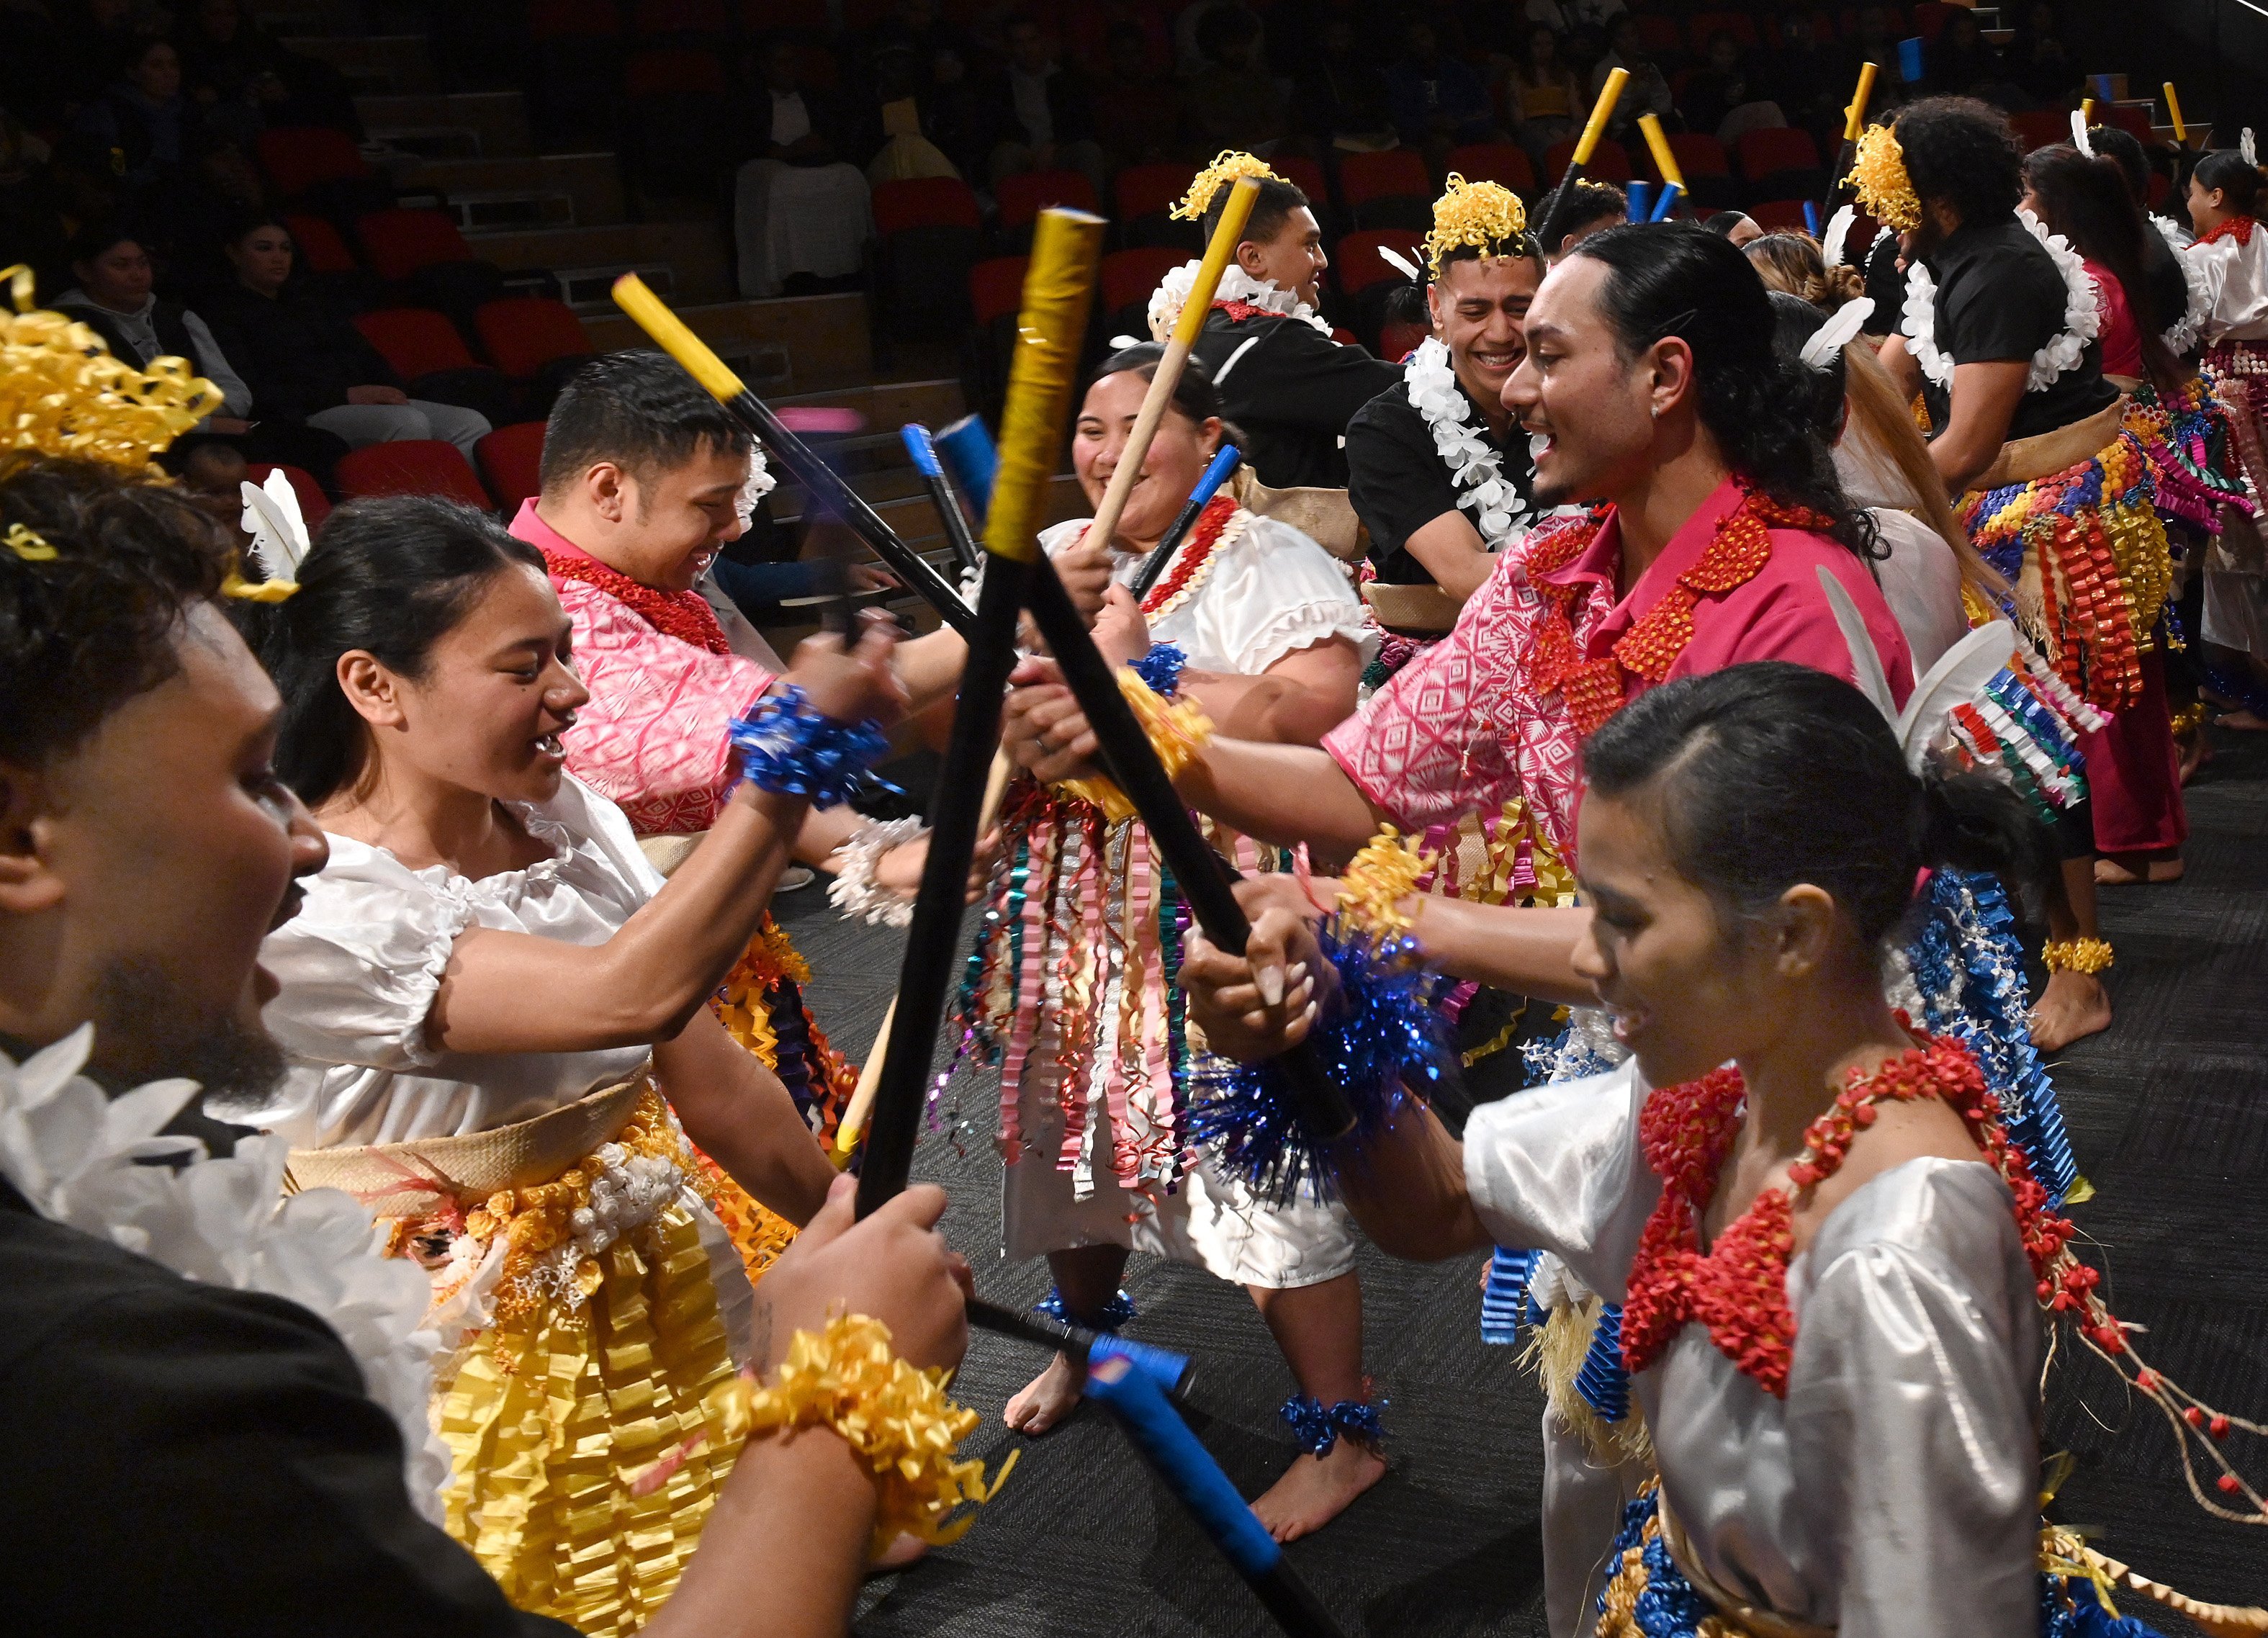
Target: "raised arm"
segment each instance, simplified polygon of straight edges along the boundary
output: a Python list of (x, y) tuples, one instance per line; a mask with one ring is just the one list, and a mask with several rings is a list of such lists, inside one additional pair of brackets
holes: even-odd
[(800, 1227), (810, 1221), (823, 1205), (836, 1173), (777, 1075), (733, 1039), (706, 1008), (697, 1010), (675, 1038), (656, 1044), (653, 1062), (659, 1077), (688, 1134), (738, 1183), (765, 1206)]

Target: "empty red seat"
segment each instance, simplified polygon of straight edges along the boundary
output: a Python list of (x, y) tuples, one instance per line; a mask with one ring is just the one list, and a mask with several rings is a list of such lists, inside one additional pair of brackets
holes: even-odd
[(475, 331), (484, 350), (504, 374), (519, 382), (530, 380), (547, 365), (562, 358), (589, 356), (595, 350), (574, 311), (554, 298), (517, 296), (485, 303), (475, 314)]
[(1462, 175), (1469, 181), (1490, 181), (1524, 195), (1534, 192), (1536, 183), (1532, 163), (1525, 150), (1513, 144), (1477, 144), (1457, 147), (1447, 155), (1447, 169)]
[(256, 157), (281, 197), (291, 198), (325, 182), (345, 180), (367, 181), (374, 174), (353, 139), (343, 132), (327, 127), (281, 127), (262, 131), (255, 140)]
[(1270, 166), (1280, 179), (1297, 188), (1307, 196), (1312, 206), (1319, 210), (1327, 203), (1328, 182), (1322, 166), (1311, 159), (1293, 157), (1279, 157), (1270, 159)]
[(1003, 178), (995, 188), (999, 225), (1005, 231), (1030, 225), (1042, 209), (1060, 205), (1093, 212), (1098, 208), (1092, 184), (1083, 173), (1074, 170), (1058, 169), (1027, 172)]
[(440, 313), (421, 308), (387, 308), (360, 314), (352, 322), (405, 383), (433, 373), (480, 367), (453, 324)]
[(1167, 212), (1181, 203), (1196, 174), (1195, 168), (1186, 164), (1166, 162), (1124, 166), (1118, 173), (1113, 187), (1116, 218), (1123, 223), (1130, 223), (1140, 218)]
[(256, 484), (264, 484), (269, 475), (280, 470), (285, 475), (298, 501), (303, 519), (311, 535), (318, 529), (332, 511), (331, 503), (318, 483), (310, 473), (296, 466), (254, 463), (247, 466), (247, 476)]
[(1386, 197), (1417, 196), (1430, 201), (1434, 192), (1422, 157), (1410, 150), (1397, 149), (1374, 153), (1345, 155), (1340, 165), (1341, 194), (1349, 209), (1358, 209), (1365, 203)]
[(1655, 12), (1647, 12), (1638, 17), (1636, 26), (1638, 42), (1645, 50), (1657, 57), (1675, 57), (1682, 51), (1683, 42), (1678, 26), (1675, 19)]
[(540, 466), (546, 422), (532, 421), (501, 426), (477, 441), (475, 454), (489, 492), (502, 509), (514, 512), (525, 501), (541, 493)]
[[(1680, 170), (1689, 182), (1702, 177), (1725, 178), (1732, 175), (1729, 157), (1722, 143), (1712, 136), (1702, 133), (1679, 133), (1668, 136), (1668, 147)], [(1649, 148), (1646, 149), (1643, 161), (1647, 180), (1660, 181)]]
[(1022, 289), (1029, 259), (1025, 256), (991, 258), (976, 264), (969, 272), (969, 291), (973, 318), (978, 326), (989, 326), (994, 319), (1020, 312)]
[(879, 183), (873, 190), (872, 205), (878, 233), (886, 238), (902, 230), (923, 227), (964, 227), (975, 231), (982, 221), (975, 197), (966, 183), (954, 178), (928, 178)]
[(1100, 269), (1103, 311), (1114, 314), (1138, 303), (1146, 307), (1149, 298), (1164, 277), (1188, 260), (1183, 252), (1170, 247), (1156, 247), (1129, 249), (1112, 253), (1104, 257)]
[(1760, 226), (1770, 232), (1776, 231), (1808, 232), (1804, 201), (1799, 199), (1777, 199), (1750, 205), (1745, 213)]
[(723, 65), (714, 52), (688, 48), (662, 48), (634, 52), (623, 65), (624, 92), (630, 98), (661, 97), (686, 94), (723, 96), (728, 89)]
[(334, 225), (325, 218), (309, 215), (286, 215), (282, 218), (294, 242), (298, 269), (320, 274), (349, 273), (357, 270), (357, 264)]
[(1779, 171), (1817, 170), (1822, 164), (1815, 141), (1806, 130), (1790, 127), (1756, 129), (1742, 133), (1734, 147), (1741, 174), (1752, 182)]
[(2127, 131), (2147, 147), (2158, 141), (2152, 120), (2152, 109), (2115, 104), (2106, 109), (2098, 104), (2096, 114), (2098, 122)]
[(356, 232), (372, 269), (387, 280), (406, 279), (424, 268), (446, 263), (474, 261), (474, 254), (452, 218), (443, 210), (430, 209), (397, 209), (365, 214), (356, 222)]
[[(1634, 173), (1629, 155), (1622, 144), (1610, 137), (1602, 137), (1598, 143), (1586, 168), (1586, 175), (1594, 181), (1620, 185), (1633, 180)], [(1555, 184), (1565, 173), (1574, 151), (1575, 141), (1570, 138), (1546, 150), (1544, 170), (1547, 181)]]
[(2010, 123), (2025, 151), (2070, 141), (2070, 114), (2065, 110), (2043, 108), (2016, 113), (2009, 116)]
[(1378, 253), (1381, 246), (1389, 247), (1420, 267), (1424, 266), (1423, 234), (1407, 229), (1359, 230), (1344, 236), (1332, 250), (1332, 260), (1341, 291), (1351, 297), (1373, 285), (1388, 281), (1403, 280), (1405, 276)]
[(1922, 0), (1912, 8), (1911, 26), (1915, 33), (1926, 42), (1933, 44), (1957, 11), (1964, 8), (1932, 0)]
[(335, 471), (340, 492), (350, 498), (399, 495), (431, 496), (453, 500), (482, 511), (493, 511), (495, 504), (462, 454), (452, 443), (435, 439), (409, 439), (366, 445), (340, 459)]

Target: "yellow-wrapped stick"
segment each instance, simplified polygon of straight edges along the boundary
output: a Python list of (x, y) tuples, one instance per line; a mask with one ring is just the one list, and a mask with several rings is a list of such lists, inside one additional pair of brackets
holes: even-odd
[(1855, 143), (1862, 133), (1878, 70), (1878, 65), (1871, 62), (1862, 63), (1853, 100), (1847, 108), (1844, 136), (1846, 142)]
[(2170, 121), (2175, 129), (2177, 143), (2186, 147), (2188, 140), (2188, 131), (2174, 83), (2169, 80), (2163, 83), (2161, 89), (2166, 102)]
[(1627, 70), (1617, 67), (1610, 71), (1602, 88), (1565, 172), (1539, 215), (1538, 240), (1547, 258), (1556, 253), (1560, 234), (1558, 231), (1572, 192), (1603, 134), (1629, 77)]
[(925, 1100), (932, 1056), (954, 974), (967, 880), (979, 833), (985, 767), (998, 749), (1004, 691), (1016, 659), (1015, 633), (1035, 561), (1046, 491), (1059, 456), (1106, 225), (1101, 218), (1079, 211), (1049, 210), (1039, 217), (1024, 287), (995, 480), (984, 533), (985, 570), (951, 734), (930, 803), (932, 834), (903, 954), (888, 1039), (876, 1044), (881, 1067), (874, 1072), (857, 1207), (863, 1217), (906, 1186)]
[(1690, 193), (1671, 145), (1657, 115), (1650, 112), (1640, 116), (1638, 122), (1663, 181), (1675, 187), (1682, 192)]

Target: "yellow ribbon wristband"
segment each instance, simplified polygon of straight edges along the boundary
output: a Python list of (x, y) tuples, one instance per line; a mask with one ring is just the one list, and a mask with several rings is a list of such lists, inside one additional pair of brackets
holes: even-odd
[[(1191, 701), (1168, 701), (1156, 693), (1131, 668), (1122, 668), (1117, 674), (1119, 685), (1170, 778), (1176, 777), (1195, 760), (1212, 735), (1213, 725), (1201, 706)], [(1116, 823), (1136, 816), (1137, 809), (1116, 785), (1106, 777), (1063, 781), (1057, 789), (1101, 808), (1109, 823)]]
[(2075, 937), (2069, 941), (2049, 941), (2043, 948), (2042, 961), (2049, 971), (2072, 970), (2091, 975), (2100, 972), (2113, 964), (2115, 956), (2112, 946), (2106, 940)]
[(1409, 933), (1416, 916), (1402, 909), (1402, 902), (1417, 892), (1419, 878), (1436, 866), (1437, 854), (1421, 852), (1412, 839), (1403, 836), (1388, 823), (1353, 857), (1343, 873), (1336, 907), (1340, 914), (1361, 932), (1385, 941)]

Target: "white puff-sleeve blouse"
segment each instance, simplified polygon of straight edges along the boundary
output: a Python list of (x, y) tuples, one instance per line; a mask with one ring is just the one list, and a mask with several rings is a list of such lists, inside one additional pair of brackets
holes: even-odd
[(261, 959), (282, 985), (264, 1019), (290, 1060), (285, 1077), (272, 1096), (215, 1106), (222, 1117), (284, 1133), (296, 1147), (329, 1147), (472, 1133), (531, 1118), (634, 1074), (651, 1054), (646, 1045), (568, 1053), (456, 1053), (432, 1044), (426, 1023), (456, 938), (475, 926), (590, 946), (607, 941), (661, 886), (618, 807), (568, 775), (556, 795), (542, 804), (513, 806), (530, 834), (551, 845), (553, 855), (526, 868), (471, 881), (439, 866), (411, 870), (385, 850), (334, 833), (328, 866), (308, 882), (302, 911), (266, 939)]

